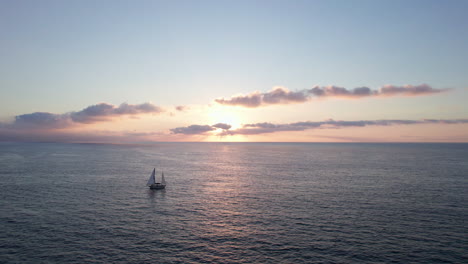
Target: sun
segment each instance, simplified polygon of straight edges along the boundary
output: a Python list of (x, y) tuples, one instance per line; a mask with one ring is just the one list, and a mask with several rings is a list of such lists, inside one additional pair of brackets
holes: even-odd
[[(232, 131), (243, 127), (241, 126), (246, 122), (245, 115), (242, 110), (235, 107), (231, 107), (221, 106), (216, 105), (211, 107), (206, 113), (208, 124), (215, 125), (220, 123), (225, 124), (230, 126), (229, 130)], [(206, 141), (225, 142), (243, 142), (248, 140), (245, 136), (241, 135), (231, 135), (227, 133), (222, 133), (228, 131), (221, 128), (217, 128), (217, 129), (209, 132), (209, 137), (206, 138)]]
[(224, 107), (218, 107), (220, 106), (216, 107), (213, 107), (208, 114), (209, 120), (212, 125), (220, 123), (227, 124), (231, 126), (230, 130), (231, 129), (236, 129), (241, 127), (242, 121), (242, 120), (238, 112), (234, 109), (228, 109)]

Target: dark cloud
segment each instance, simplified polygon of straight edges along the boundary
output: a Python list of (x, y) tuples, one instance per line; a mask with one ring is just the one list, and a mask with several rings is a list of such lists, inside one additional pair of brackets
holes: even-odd
[(123, 115), (135, 115), (143, 113), (159, 113), (163, 111), (161, 108), (150, 103), (145, 103), (137, 105), (132, 105), (124, 103), (117, 107), (113, 105), (104, 103), (94, 105), (90, 106), (80, 111), (70, 113), (70, 116), (73, 122), (82, 123), (91, 123), (108, 120), (109, 118), (118, 116)]
[(56, 114), (44, 112), (34, 112), (34, 113), (19, 115), (15, 117), (14, 123), (9, 126), (24, 127), (34, 127), (55, 128), (61, 128), (69, 126), (71, 122), (70, 123), (69, 115), (65, 114)]
[(213, 125), (193, 125), (185, 127), (179, 127), (170, 130), (174, 134), (182, 134), (189, 135), (204, 134), (211, 131), (214, 131), (218, 128), (223, 130), (216, 134), (222, 136), (231, 135), (250, 135), (271, 133), (289, 131), (302, 131), (312, 129), (328, 129), (333, 128), (335, 129), (349, 127), (383, 126), (403, 125), (422, 124), (464, 124), (468, 123), (468, 119), (434, 119), (412, 120), (400, 120), (396, 119), (390, 120), (365, 120), (347, 121), (330, 119), (323, 121), (310, 121), (281, 124), (277, 124), (265, 122), (249, 124), (245, 124), (240, 128), (232, 130), (230, 125), (222, 123), (220, 123)]
[(190, 125), (192, 126), (184, 127), (180, 127), (169, 130), (174, 134), (185, 134), (190, 135), (199, 134), (203, 134), (207, 132), (217, 129), (212, 126), (208, 125)]
[(133, 105), (125, 103), (122, 103), (119, 107), (115, 108), (115, 113), (121, 115), (133, 115), (143, 113), (158, 113), (163, 112), (161, 108), (150, 103), (145, 103)]
[(89, 106), (80, 111), (61, 114), (57, 114), (45, 112), (37, 112), (26, 114), (16, 116), (12, 123), (4, 123), (0, 124), (0, 127), (9, 128), (29, 128), (49, 130), (69, 127), (81, 123), (92, 123), (102, 121), (106, 121), (113, 117), (120, 116), (135, 116), (139, 114), (150, 113), (159, 113), (163, 111), (163, 109), (150, 103), (146, 103), (134, 105), (124, 103), (117, 107), (113, 105), (104, 103), (100, 103), (100, 104)]
[(110, 116), (115, 108), (115, 106), (108, 104), (104, 103), (100, 103), (100, 104), (90, 106), (80, 111), (76, 112), (72, 112), (70, 115), (73, 122), (84, 123), (91, 123), (102, 120), (105, 120), (106, 117)]
[(385, 96), (392, 96), (399, 95), (410, 96), (414, 96), (430, 94), (439, 93), (444, 92), (449, 90), (447, 89), (436, 89), (426, 84), (422, 84), (420, 85), (415, 85), (417, 86), (409, 85), (401, 86), (387, 85), (383, 86), (380, 90), (380, 95)]
[(236, 134), (245, 135), (262, 134), (286, 131), (301, 131), (320, 128), (333, 128), (354, 127), (377, 126), (407, 125), (416, 124), (468, 124), (468, 119), (434, 119), (412, 120), (369, 120), (347, 121), (336, 121), (331, 119), (319, 122), (300, 122), (284, 124), (260, 123), (250, 124), (246, 124), (241, 128), (233, 130), (229, 130), (221, 132), (221, 135), (238, 135)]
[(271, 91), (266, 93), (262, 93), (256, 92), (243, 96), (238, 96), (228, 99), (221, 98), (214, 100), (218, 103), (228, 105), (241, 106), (253, 108), (258, 107), (262, 105), (277, 104), (282, 104), (299, 103), (307, 101), (309, 96), (304, 91), (292, 92), (285, 88), (276, 88)]
[(229, 130), (231, 127), (231, 125), (223, 123), (218, 123), (214, 125), (192, 125), (185, 127), (180, 127), (169, 130), (174, 134), (182, 134), (191, 135), (200, 134), (204, 134), (207, 132), (213, 131), (219, 128), (225, 131)]
[(238, 106), (248, 107), (252, 108), (259, 107), (262, 103), (263, 98), (263, 94), (257, 93), (259, 92), (254, 92), (254, 93), (247, 95), (243, 96), (239, 96), (233, 97), (229, 99), (219, 98), (221, 99), (215, 99), (216, 102), (220, 104)]
[(293, 92), (288, 90), (284, 88), (276, 88), (271, 91), (271, 92), (263, 94), (263, 103), (268, 104), (280, 104), (297, 103), (304, 102), (308, 100), (307, 96), (301, 91), (297, 92)]
[(320, 87), (316, 86), (311, 89), (307, 90), (304, 91), (309, 94), (318, 97), (342, 97), (355, 98), (379, 95), (377, 91), (372, 91), (370, 88), (366, 87), (360, 87), (352, 89), (348, 89), (341, 87), (336, 86), (332, 86)]
[(310, 100), (315, 97), (320, 98), (331, 97), (356, 98), (386, 96), (418, 96), (439, 93), (447, 91), (449, 89), (436, 89), (426, 84), (416, 85), (417, 86), (409, 85), (402, 86), (386, 85), (378, 90), (373, 90), (368, 87), (359, 87), (352, 89), (347, 89), (343, 87), (335, 86), (326, 86), (322, 87), (316, 86), (310, 89), (306, 89), (294, 92), (284, 88), (276, 88), (271, 91), (266, 93), (254, 92), (250, 94), (237, 96), (226, 99), (222, 98), (216, 99), (215, 102), (225, 105), (240, 106), (252, 108), (263, 106), (278, 104), (285, 104), (302, 103)]
[(222, 123), (218, 123), (212, 126), (212, 127), (217, 128), (224, 129), (222, 130), (227, 130), (231, 128), (232, 126), (228, 124)]

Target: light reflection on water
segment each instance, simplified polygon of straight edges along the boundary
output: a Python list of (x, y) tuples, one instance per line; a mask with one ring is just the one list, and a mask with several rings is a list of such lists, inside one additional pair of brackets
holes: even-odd
[[(1, 144), (0, 153), (0, 220), (5, 223), (0, 235), (0, 260), (7, 262), (62, 262), (73, 263), (96, 262), (133, 262), (186, 263), (293, 263), (334, 262), (462, 262), (467, 243), (465, 225), (468, 216), (466, 200), (468, 147), (464, 144), (239, 144), (214, 143), (164, 143), (150, 146), (129, 146), (62, 144)], [(165, 190), (149, 190), (145, 185), (153, 167), (164, 170), (168, 184)]]

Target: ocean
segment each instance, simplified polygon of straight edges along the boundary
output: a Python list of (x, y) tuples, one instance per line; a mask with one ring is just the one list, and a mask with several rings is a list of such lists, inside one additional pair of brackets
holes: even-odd
[[(0, 143), (0, 263), (468, 263), (468, 144), (372, 144), (350, 143), (161, 143), (142, 145), (71, 144), (50, 143)], [(154, 167), (159, 175), (163, 169), (167, 183), (166, 190), (149, 190), (146, 183)]]

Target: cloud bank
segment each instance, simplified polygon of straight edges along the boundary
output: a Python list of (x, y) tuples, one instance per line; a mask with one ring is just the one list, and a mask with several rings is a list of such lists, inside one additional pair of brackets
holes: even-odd
[(157, 114), (163, 112), (162, 108), (150, 103), (136, 104), (135, 105), (124, 103), (118, 106), (105, 103), (98, 104), (89, 106), (81, 110), (62, 114), (57, 114), (45, 112), (37, 112), (15, 116), (13, 123), (7, 124), (0, 124), (0, 127), (13, 129), (14, 128), (52, 129), (57, 129), (64, 128), (80, 124), (86, 124), (107, 121), (114, 117), (125, 116), (135, 116), (140, 114), (153, 113)]
[[(217, 134), (221, 136), (232, 135), (253, 135), (289, 131), (303, 131), (311, 129), (324, 129), (352, 127), (381, 126), (406, 125), (423, 124), (468, 124), (468, 119), (433, 119), (411, 120), (369, 120), (347, 121), (337, 121), (331, 119), (323, 121), (310, 121), (280, 124), (275, 124), (266, 122), (262, 123), (246, 124), (239, 128), (234, 130), (230, 130), (230, 126)], [(204, 134), (207, 132), (215, 130), (214, 126), (191, 125), (191, 126), (174, 129), (170, 130), (174, 133), (191, 134), (191, 135), (198, 134)]]
[(17, 128), (21, 128), (25, 127), (29, 128), (33, 127), (42, 128), (49, 128), (47, 129), (56, 128), (63, 128), (71, 125), (72, 122), (68, 114), (56, 114), (45, 112), (35, 112), (33, 113), (20, 115), (16, 116), (14, 122), (11, 124), (3, 124), (3, 127)]
[(368, 87), (359, 87), (352, 89), (347, 89), (343, 87), (335, 86), (326, 86), (322, 87), (316, 86), (310, 89), (306, 89), (298, 91), (291, 91), (282, 87), (278, 87), (266, 93), (255, 92), (245, 95), (240, 95), (225, 99), (226, 98), (219, 98), (214, 100), (219, 104), (224, 105), (239, 106), (253, 108), (264, 106), (280, 104), (291, 104), (307, 102), (315, 98), (325, 98), (329, 97), (352, 98), (375, 97), (402, 96), (419, 96), (439, 93), (447, 91), (449, 89), (437, 89), (425, 84), (419, 85), (408, 85), (402, 86), (386, 85), (377, 90), (373, 90)]
[(133, 105), (124, 103), (117, 107), (113, 105), (105, 103), (101, 103), (94, 105), (90, 106), (80, 111), (76, 112), (72, 112), (69, 114), (72, 121), (79, 123), (92, 123), (96, 122), (105, 121), (113, 117), (125, 115), (136, 115), (146, 113), (159, 113), (163, 111), (161, 108), (150, 103), (146, 103)]

